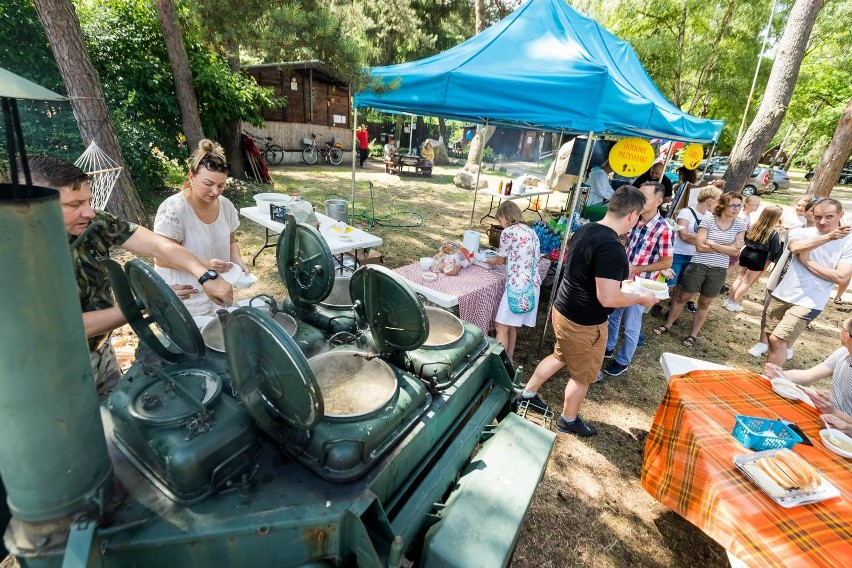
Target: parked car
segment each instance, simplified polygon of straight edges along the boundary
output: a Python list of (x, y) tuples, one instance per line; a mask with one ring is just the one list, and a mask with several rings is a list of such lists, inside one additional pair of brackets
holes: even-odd
[(780, 189), (788, 189), (790, 186), (790, 179), (788, 174), (785, 170), (775, 169), (774, 172), (774, 177), (773, 181), (769, 185), (771, 186), (769, 192), (769, 193), (773, 193)]
[(705, 171), (708, 166), (716, 167), (723, 166), (727, 167), (728, 163), (728, 156), (715, 156), (709, 159), (705, 158), (699, 164), (697, 168), (698, 171)]
[[(774, 178), (773, 170), (758, 165), (753, 171), (742, 190), (743, 196), (748, 196), (756, 194), (761, 195), (774, 192), (778, 188), (773, 184)], [(704, 172), (704, 179), (712, 181), (723, 177), (727, 170), (728, 165), (717, 166), (710, 164)]]
[[(852, 184), (852, 167), (846, 167), (842, 169), (842, 170), (838, 178), (838, 184)], [(805, 174), (805, 179), (809, 181), (813, 178), (814, 174), (814, 170), (812, 169)]]

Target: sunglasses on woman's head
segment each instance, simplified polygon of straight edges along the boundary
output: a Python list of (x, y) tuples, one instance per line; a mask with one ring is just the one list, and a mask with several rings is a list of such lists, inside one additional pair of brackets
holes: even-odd
[(211, 158), (205, 158), (199, 162), (199, 165), (203, 165), (208, 171), (223, 173), (228, 173), (230, 169), (230, 164), (225, 162), (220, 162), (215, 160)]

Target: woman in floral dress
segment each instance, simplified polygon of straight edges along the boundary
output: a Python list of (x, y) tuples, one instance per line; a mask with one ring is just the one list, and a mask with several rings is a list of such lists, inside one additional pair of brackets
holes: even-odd
[(521, 210), (511, 201), (504, 201), (497, 210), (497, 220), (503, 228), (497, 256), (488, 261), (492, 264), (506, 264), (507, 284), (516, 290), (522, 290), (532, 281), (535, 294), (535, 304), (529, 312), (521, 314), (513, 313), (509, 306), (507, 293), (505, 289), (495, 318), (496, 339), (503, 344), (510, 359), (513, 359), (518, 327), (522, 326), (535, 327), (540, 291), (541, 280), (538, 269), (538, 261), (540, 254), (540, 245), (536, 233), (523, 222)]

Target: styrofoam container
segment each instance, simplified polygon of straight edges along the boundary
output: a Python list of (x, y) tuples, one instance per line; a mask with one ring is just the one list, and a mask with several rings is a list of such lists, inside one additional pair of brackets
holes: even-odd
[(288, 205), (293, 199), (291, 196), (279, 193), (269, 192), (271, 193), (262, 193), (254, 195), (254, 199), (258, 208), (264, 211), (268, 212), (269, 208), (269, 204), (282, 205)]

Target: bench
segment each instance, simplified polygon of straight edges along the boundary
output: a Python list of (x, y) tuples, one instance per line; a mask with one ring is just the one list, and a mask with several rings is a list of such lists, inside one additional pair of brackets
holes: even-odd
[(401, 176), (405, 168), (413, 170), (415, 175), (426, 177), (431, 177), (432, 170), (432, 166), (422, 166), (422, 159), (416, 156), (398, 156), (392, 160), (385, 160), (386, 173), (393, 175)]

